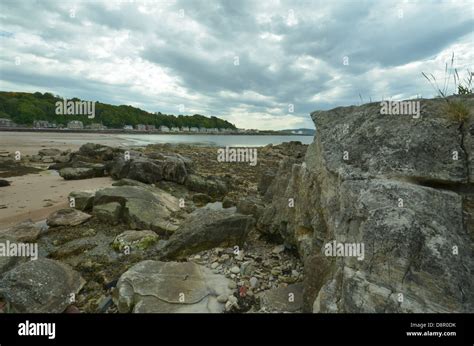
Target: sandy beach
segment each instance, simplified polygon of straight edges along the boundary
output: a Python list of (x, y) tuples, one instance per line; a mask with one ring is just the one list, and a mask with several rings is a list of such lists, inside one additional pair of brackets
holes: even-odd
[(0, 131), (0, 151), (14, 152), (19, 151), (24, 155), (32, 155), (37, 154), (38, 150), (45, 148), (56, 148), (63, 151), (68, 149), (77, 150), (81, 145), (89, 142), (111, 146), (130, 146), (134, 144), (133, 142), (124, 138), (121, 138), (113, 134), (95, 133), (58, 133), (36, 132), (14, 132)]
[(113, 180), (109, 177), (95, 178), (83, 180), (65, 180), (58, 175), (57, 172), (45, 170), (39, 173), (7, 178), (12, 185), (0, 188), (0, 229), (7, 228), (17, 223), (30, 219), (34, 221), (39, 221), (44, 219), (51, 213), (62, 208), (68, 207), (68, 196), (70, 192), (77, 191), (94, 191), (100, 188), (111, 186)]
[[(96, 178), (81, 180), (63, 180), (56, 171), (48, 170), (45, 164), (44, 169), (37, 173), (18, 176), (4, 177), (12, 186), (0, 187), (0, 229), (5, 229), (17, 223), (30, 219), (37, 221), (43, 220), (54, 211), (68, 206), (67, 198), (71, 191), (94, 191), (100, 188), (111, 186), (113, 181), (110, 177)], [(60, 133), (22, 132), (0, 132), (0, 151), (12, 153), (20, 151), (22, 155), (36, 155), (41, 148), (56, 148), (63, 151), (68, 149), (75, 151), (83, 144), (89, 142), (113, 146), (125, 146), (133, 143), (109, 134)]]

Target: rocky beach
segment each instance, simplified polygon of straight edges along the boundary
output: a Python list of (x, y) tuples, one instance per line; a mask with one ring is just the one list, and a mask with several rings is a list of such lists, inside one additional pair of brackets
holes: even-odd
[[(474, 165), (474, 97), (466, 96), (461, 99), (469, 108), (470, 116), (461, 124), (447, 116), (441, 99), (421, 100), (420, 116), (416, 118), (399, 115), (381, 115), (379, 102), (311, 113), (317, 132), (310, 146), (295, 141), (257, 148), (257, 163), (219, 161), (217, 147), (182, 144), (153, 144), (139, 147), (126, 143), (92, 141), (87, 144), (68, 146), (42, 144), (23, 151), (13, 139), (0, 149), (0, 246), (9, 253), (0, 257), (0, 310), (4, 312), (89, 313), (156, 313), (191, 312), (234, 313), (421, 312), (472, 312), (474, 308)], [(38, 246), (38, 258), (33, 260), (21, 254), (27, 244)], [(359, 244), (357, 255), (344, 252), (344, 244)], [(341, 252), (324, 250), (342, 243)]]

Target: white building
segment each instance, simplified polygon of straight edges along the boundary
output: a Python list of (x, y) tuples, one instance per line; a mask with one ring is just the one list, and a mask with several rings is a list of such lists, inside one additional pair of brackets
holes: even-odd
[(162, 132), (170, 132), (170, 128), (166, 126), (162, 125), (159, 127), (159, 130)]
[(191, 127), (190, 130), (190, 132), (199, 132), (199, 128), (195, 127)]
[(68, 122), (67, 127), (69, 129), (83, 129), (84, 127), (82, 121), (74, 120)]
[(181, 127), (181, 131), (184, 132), (189, 132), (190, 130), (190, 128), (188, 127)]
[(179, 127), (172, 127), (171, 130), (171, 132), (180, 132), (180, 131)]
[(124, 125), (123, 128), (125, 130), (133, 130), (133, 126), (131, 125)]

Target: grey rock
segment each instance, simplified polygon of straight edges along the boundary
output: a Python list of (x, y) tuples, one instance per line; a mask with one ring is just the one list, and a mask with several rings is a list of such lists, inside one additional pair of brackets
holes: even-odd
[(60, 262), (49, 259), (41, 258), (36, 260), (26, 262), (19, 265), (6, 273), (0, 281), (0, 299), (6, 302), (7, 312), (16, 313), (62, 313), (70, 303), (70, 299), (72, 295), (76, 295), (81, 289), (85, 282), (79, 274), (68, 266)]
[(161, 258), (182, 258), (198, 252), (217, 247), (229, 247), (237, 245), (242, 245), (254, 223), (253, 217), (233, 213), (233, 212), (226, 210), (198, 209), (192, 213), (188, 217), (174, 234), (172, 235), (164, 248), (160, 249), (160, 254)]
[(69, 195), (69, 199), (74, 198), (74, 208), (75, 208), (82, 211), (89, 211), (92, 209), (93, 205), (94, 196), (95, 194), (91, 192), (87, 192), (83, 191), (78, 192), (74, 191), (76, 192), (71, 192)]
[(97, 177), (101, 177), (105, 176), (105, 165), (101, 164), (95, 164), (85, 167), (81, 167), (75, 168), (71, 167), (63, 168), (59, 170), (59, 175), (66, 180), (74, 180), (87, 179)]
[(281, 287), (268, 290), (264, 291), (257, 295), (260, 299), (261, 307), (267, 312), (302, 312), (303, 306), (303, 286), (300, 282), (296, 284), (292, 284), (285, 287)]
[(177, 228), (175, 221), (171, 218), (172, 213), (179, 210), (179, 204), (176, 198), (162, 190), (155, 188), (152, 193), (149, 189), (137, 186), (119, 186), (117, 187), (107, 188), (97, 191), (94, 200), (94, 210), (102, 205), (112, 203), (117, 203), (121, 206), (121, 210), (119, 220), (125, 223), (132, 229), (151, 230), (164, 233), (169, 233), (174, 232)]
[(2, 179), (0, 179), (0, 187), (10, 186), (10, 182), (6, 180)]
[[(465, 102), (471, 113), (462, 126), (446, 114), (445, 99), (420, 100), (422, 109), (420, 119), (402, 115), (381, 115), (379, 103), (314, 112), (312, 116), (317, 129), (315, 140), (308, 148), (303, 162), (289, 158), (282, 160), (277, 175), (265, 193), (272, 198), (259, 221), (258, 229), (297, 248), (304, 263), (304, 310), (316, 312), (474, 312), (474, 256), (471, 244), (474, 215), (472, 184), (472, 172), (473, 132), (469, 130), (474, 122), (474, 96), (449, 98)], [(364, 256), (360, 260), (353, 256), (329, 256), (325, 251), (333, 241), (342, 244), (364, 244)], [(458, 161), (452, 158), (452, 151), (459, 151)], [(294, 199), (294, 207), (289, 207), (289, 198)]]
[(192, 191), (204, 193), (214, 198), (218, 198), (222, 197), (227, 194), (228, 190), (226, 183), (221, 180), (217, 178), (206, 178), (202, 176), (195, 174), (189, 174), (186, 179), (185, 184), (188, 189)]
[(43, 156), (49, 157), (53, 157), (57, 156), (61, 154), (61, 152), (59, 149), (53, 148), (46, 148), (48, 149), (43, 149), (39, 150), (38, 155)]
[(158, 241), (159, 237), (155, 232), (149, 230), (145, 230), (141, 231), (129, 230), (131, 231), (126, 231), (118, 235), (114, 240), (112, 246), (118, 251), (122, 251), (126, 246), (131, 250), (145, 250)]
[(201, 206), (206, 204), (212, 201), (212, 199), (209, 195), (202, 193), (197, 193), (193, 195), (193, 201), (197, 206)]
[(93, 206), (93, 215), (97, 217), (100, 220), (109, 224), (115, 225), (119, 223), (121, 219), (122, 209), (122, 205), (117, 202), (106, 203)]
[(63, 226), (75, 226), (83, 223), (90, 219), (91, 215), (85, 213), (75, 209), (69, 208), (65, 209), (61, 209), (55, 212), (48, 216), (47, 221), (48, 226), (52, 227)]
[(38, 238), (41, 231), (41, 227), (35, 223), (30, 220), (27, 220), (9, 228), (10, 229), (4, 230), (0, 230), (0, 238), (5, 237), (17, 242), (35, 242)]
[(118, 282), (114, 297), (114, 301), (120, 312), (151, 313), (218, 313), (223, 311), (224, 305), (218, 302), (217, 297), (231, 294), (228, 288), (228, 280), (222, 275), (213, 274), (209, 269), (191, 262), (163, 262), (147, 260), (136, 264), (121, 276)]

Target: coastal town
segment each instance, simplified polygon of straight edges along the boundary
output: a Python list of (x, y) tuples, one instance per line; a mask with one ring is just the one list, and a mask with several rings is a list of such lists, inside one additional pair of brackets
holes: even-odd
[(108, 132), (124, 132), (143, 133), (166, 134), (218, 134), (222, 135), (251, 134), (275, 134), (275, 132), (283, 132), (289, 135), (302, 135), (306, 134), (303, 130), (273, 131), (265, 131), (254, 129), (211, 128), (199, 127), (190, 127), (186, 126), (180, 127), (169, 127), (164, 125), (156, 127), (155, 125), (144, 124), (130, 125), (125, 125), (121, 128), (110, 128), (100, 123), (85, 124), (79, 120), (70, 120), (66, 125), (42, 120), (35, 120), (31, 126), (19, 125), (12, 120), (7, 118), (0, 118), (0, 131), (12, 130), (19, 131), (52, 131), (63, 130), (68, 131), (93, 132), (97, 131)]

